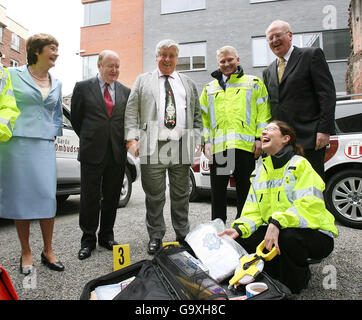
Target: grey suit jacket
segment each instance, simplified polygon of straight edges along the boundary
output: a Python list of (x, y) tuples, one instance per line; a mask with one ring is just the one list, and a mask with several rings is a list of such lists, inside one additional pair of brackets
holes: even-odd
[[(158, 107), (160, 102), (159, 93), (159, 88), (158, 71), (157, 69), (152, 72), (145, 73), (138, 76), (132, 88), (127, 104), (125, 114), (125, 138), (127, 141), (135, 139), (139, 140), (140, 146), (140, 157), (152, 155), (156, 149), (158, 138)], [(201, 144), (202, 124), (198, 93), (195, 83), (187, 76), (179, 73), (180, 78), (186, 91), (186, 123), (188, 147), (191, 164), (193, 159), (195, 144)]]

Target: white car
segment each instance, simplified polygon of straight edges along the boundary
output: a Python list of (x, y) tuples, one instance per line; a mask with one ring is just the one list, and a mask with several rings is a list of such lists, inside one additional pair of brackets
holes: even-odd
[[(55, 142), (57, 171), (57, 199), (58, 203), (64, 202), (70, 195), (80, 194), (80, 164), (77, 158), (79, 146), (79, 141), (78, 137), (72, 128), (70, 121), (70, 111), (67, 106), (63, 105), (63, 135), (56, 138)], [(120, 208), (126, 206), (130, 198), (132, 191), (132, 183), (139, 177), (140, 171), (140, 167), (139, 158), (134, 158), (128, 152), (127, 156), (128, 160), (126, 165), (125, 174), (120, 197), (119, 204)]]
[[(335, 117), (336, 119), (336, 135), (331, 136), (330, 143), (327, 148), (325, 160), (326, 183), (325, 196), (326, 205), (328, 209), (335, 217), (338, 221), (347, 226), (360, 229), (362, 228), (362, 99), (351, 99), (357, 97), (347, 96), (337, 101)], [(190, 201), (195, 201), (201, 193), (210, 193), (210, 176), (208, 160), (203, 153), (201, 156), (196, 158), (190, 170)], [(235, 196), (235, 181), (231, 176), (228, 186), (228, 190), (231, 196)]]
[(327, 208), (333, 213), (337, 220), (347, 226), (354, 227), (360, 229), (362, 228), (362, 99), (338, 100), (337, 102), (335, 115), (336, 121), (336, 135), (331, 137), (330, 144), (326, 154), (325, 162), (326, 180), (326, 184), (325, 197)]

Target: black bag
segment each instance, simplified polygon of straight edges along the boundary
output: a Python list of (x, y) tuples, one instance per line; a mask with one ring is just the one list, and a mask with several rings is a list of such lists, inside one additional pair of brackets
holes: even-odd
[[(283, 284), (279, 281), (270, 277), (267, 273), (263, 271), (256, 277), (255, 282), (261, 282), (265, 283), (268, 287), (268, 289), (257, 295), (248, 298), (247, 300), (282, 300), (287, 299), (292, 294), (288, 287)], [(223, 287), (226, 291), (229, 298), (230, 299), (246, 295), (246, 290), (244, 285), (239, 285), (236, 289), (232, 288), (228, 288), (228, 283), (224, 283)]]
[[(89, 300), (91, 296), (91, 292), (100, 286), (118, 283), (134, 276), (136, 278), (112, 299), (114, 300), (213, 300), (218, 299), (225, 300), (240, 295), (245, 295), (245, 287), (240, 285), (237, 289), (228, 289), (228, 283), (223, 283), (219, 284), (191, 260), (185, 260), (181, 261), (186, 254), (190, 254), (194, 256), (193, 251), (182, 246), (166, 246), (157, 252), (153, 260), (142, 260), (132, 265), (92, 280), (86, 284), (81, 295), (80, 300)], [(257, 300), (262, 299), (285, 299), (289, 291), (285, 286), (270, 277), (263, 271), (255, 280), (264, 282), (268, 285), (268, 289), (260, 294), (249, 299)]]

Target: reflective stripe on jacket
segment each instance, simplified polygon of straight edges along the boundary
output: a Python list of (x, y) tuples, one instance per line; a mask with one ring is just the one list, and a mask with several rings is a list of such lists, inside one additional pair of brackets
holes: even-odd
[(232, 225), (233, 228), (238, 228), (243, 238), (249, 237), (263, 223), (267, 223), (270, 217), (278, 221), (282, 228), (307, 228), (316, 229), (327, 234), (332, 237), (338, 235), (338, 231), (335, 226), (334, 221), (334, 216), (326, 209), (323, 196), (324, 182), (320, 177), (312, 168), (309, 162), (304, 158), (300, 156), (294, 156), (282, 167), (275, 170), (270, 156), (259, 160), (251, 179), (252, 183), (240, 218), (234, 221)]
[(19, 109), (17, 108), (9, 73), (8, 70), (0, 66), (0, 141), (7, 141), (11, 138), (14, 126), (15, 120), (19, 117), (20, 113)]
[(256, 138), (260, 138), (263, 130), (270, 120), (271, 116), (267, 90), (262, 81), (257, 76), (244, 75), (240, 74), (232, 74), (224, 89), (220, 85), (217, 79), (211, 82), (205, 86), (200, 97), (200, 102), (204, 131), (204, 140), (213, 143), (213, 154), (228, 149), (236, 148), (251, 152)]

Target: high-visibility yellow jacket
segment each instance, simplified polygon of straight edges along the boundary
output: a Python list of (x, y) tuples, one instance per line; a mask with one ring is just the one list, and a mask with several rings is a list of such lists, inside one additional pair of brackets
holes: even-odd
[(248, 238), (252, 233), (256, 231), (261, 224), (268, 223), (270, 217), (278, 222), (281, 228), (307, 228), (316, 229), (333, 237), (338, 235), (338, 231), (334, 223), (334, 216), (326, 209), (323, 197), (324, 183), (320, 177), (313, 169), (309, 162), (303, 157), (294, 155), (285, 165), (275, 170), (270, 156), (258, 160), (258, 163), (251, 177), (251, 186), (241, 216), (233, 222), (231, 227), (237, 230), (241, 237)]
[(267, 90), (264, 84), (258, 77), (249, 75), (244, 75), (242, 69), (238, 69), (241, 71), (237, 74), (233, 73), (223, 89), (222, 84), (222, 73), (218, 70), (211, 74), (216, 79), (205, 86), (200, 97), (200, 104), (204, 130), (204, 141), (213, 143), (213, 153), (221, 152), (227, 149), (231, 149), (236, 148), (251, 152), (256, 138), (261, 138), (261, 132), (270, 120), (271, 116)]
[(3, 68), (0, 64), (0, 141), (7, 141), (11, 138), (14, 126), (15, 121), (21, 113), (17, 107), (10, 78), (10, 75), (7, 69)]

